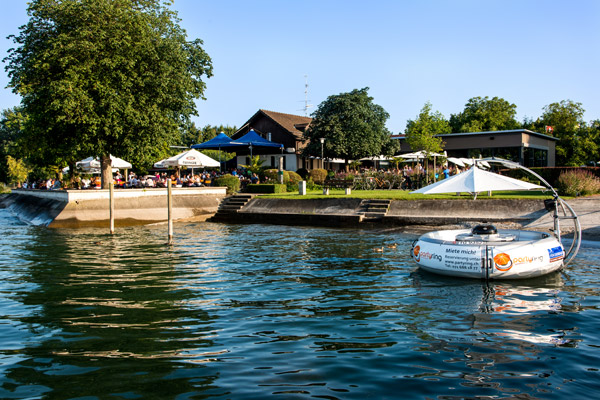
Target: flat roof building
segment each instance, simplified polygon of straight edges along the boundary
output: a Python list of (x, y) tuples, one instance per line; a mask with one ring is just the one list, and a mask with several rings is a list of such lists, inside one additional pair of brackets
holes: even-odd
[[(486, 157), (498, 157), (518, 162), (527, 167), (555, 167), (555, 153), (557, 138), (525, 129), (510, 130), (483, 132), (459, 133), (435, 135), (443, 140), (444, 144), (443, 148), (449, 157), (479, 158), (479, 156)], [(405, 135), (395, 135), (391, 137), (401, 140), (401, 153), (415, 151), (405, 142)]]

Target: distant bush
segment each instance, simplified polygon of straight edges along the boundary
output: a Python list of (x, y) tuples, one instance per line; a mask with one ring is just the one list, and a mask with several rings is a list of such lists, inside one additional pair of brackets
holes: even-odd
[(301, 168), (299, 169), (295, 172), (303, 178), (303, 180), (306, 180), (309, 175), (309, 174), (308, 170), (304, 168)]
[(240, 179), (230, 174), (225, 175), (214, 179), (214, 183), (216, 186), (227, 187), (227, 194), (234, 194), (238, 192), (240, 187)]
[(322, 185), (325, 180), (327, 176), (327, 170), (318, 168), (316, 169), (311, 170), (309, 175), (312, 180), (317, 184), (318, 184)]
[(292, 171), (288, 171), (289, 175), (289, 181), (294, 184), (296, 184), (305, 179), (300, 175), (297, 173)]
[(285, 193), (287, 190), (287, 186), (283, 184), (248, 184), (245, 190), (248, 193)]
[(589, 171), (579, 169), (577, 170), (571, 170), (561, 173), (557, 181), (557, 188), (560, 194), (564, 195), (573, 196), (588, 195), (600, 193), (600, 179), (591, 172)]

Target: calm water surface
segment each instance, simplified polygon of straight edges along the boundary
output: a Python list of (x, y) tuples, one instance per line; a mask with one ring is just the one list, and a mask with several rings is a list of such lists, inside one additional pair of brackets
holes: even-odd
[[(93, 230), (59, 231), (25, 225), (4, 210), (0, 212), (0, 399), (310, 399), (509, 398), (574, 399), (595, 397), (600, 389), (600, 248), (586, 247), (567, 271), (541, 279), (518, 282), (486, 282), (443, 278), (418, 271), (408, 255), (413, 236), (392, 230), (347, 230), (258, 225), (175, 224), (175, 246), (165, 247), (166, 226), (120, 228), (113, 237)], [(374, 248), (394, 244), (398, 246), (375, 253)]]

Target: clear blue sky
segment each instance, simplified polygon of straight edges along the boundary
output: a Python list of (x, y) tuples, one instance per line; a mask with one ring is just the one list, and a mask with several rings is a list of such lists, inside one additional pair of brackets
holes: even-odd
[[(194, 117), (197, 126), (222, 124), (239, 127), (260, 108), (303, 116), (305, 74), (308, 78), (309, 100), (315, 107), (329, 96), (369, 86), (370, 94), (390, 115), (387, 126), (394, 134), (404, 131), (407, 120), (415, 118), (427, 100), (447, 118), (461, 111), (469, 98), (477, 96), (501, 97), (517, 105), (518, 119), (540, 116), (545, 105), (567, 99), (583, 103), (586, 121), (600, 118), (600, 1), (596, 0), (378, 0), (306, 0), (302, 1), (284, 0), (221, 1), (175, 0), (174, 6), (189, 37), (202, 39), (214, 65), (214, 76), (207, 81), (206, 101), (198, 101), (198, 117)], [(1, 58), (13, 44), (6, 36), (18, 33), (18, 27), (27, 21), (25, 1), (1, 0), (2, 12), (0, 16)], [(6, 89), (7, 73), (0, 72), (0, 110), (18, 105), (19, 98)]]

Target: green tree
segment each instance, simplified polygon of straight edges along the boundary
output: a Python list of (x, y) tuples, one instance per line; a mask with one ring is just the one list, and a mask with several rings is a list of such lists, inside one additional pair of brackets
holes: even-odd
[(251, 173), (255, 173), (260, 176), (264, 173), (263, 172), (266, 168), (267, 167), (263, 167), (263, 163), (266, 161), (261, 159), (259, 155), (257, 155), (252, 157), (250, 161), (250, 165), (241, 165), (241, 167), (245, 168), (251, 172)]
[(392, 149), (390, 134), (385, 125), (389, 115), (381, 106), (373, 103), (373, 98), (368, 95), (369, 88), (362, 89), (330, 96), (318, 106), (317, 110), (312, 115), (313, 119), (308, 130), (304, 133), (304, 138), (310, 141), (304, 151), (304, 155), (321, 156), (321, 145), (320, 138), (326, 138), (323, 146), (325, 158), (341, 158), (345, 160), (347, 169), (349, 160), (355, 160), (365, 157), (381, 155), (383, 151)]
[(25, 164), (22, 159), (15, 159), (9, 155), (7, 158), (7, 162), (8, 170), (7, 172), (9, 183), (16, 184), (18, 185), (26, 180), (28, 175), (30, 171)]
[(453, 133), (492, 131), (518, 129), (520, 125), (516, 118), (516, 106), (501, 98), (497, 97), (490, 99), (487, 97), (475, 97), (468, 100), (463, 111), (457, 114), (451, 114), (449, 122)]
[(585, 111), (580, 103), (569, 100), (565, 100), (558, 102), (549, 104), (543, 108), (544, 112), (540, 119), (543, 125), (551, 127), (551, 134), (559, 139), (556, 146), (556, 161), (557, 165), (570, 166), (576, 166), (583, 165), (598, 158), (598, 130), (593, 128), (593, 123), (588, 127), (583, 119)]
[(166, 155), (171, 144), (179, 144), (179, 127), (196, 113), (194, 99), (203, 98), (205, 87), (204, 77), (212, 76), (212, 64), (199, 39), (188, 41), (186, 33), (180, 26), (176, 13), (160, 0), (32, 0), (28, 8), (29, 20), (17, 36), (10, 36), (16, 44), (5, 60), (12, 90), (22, 96), (22, 105), (28, 117), (25, 132), (31, 146), (35, 144), (45, 162), (73, 164), (79, 159), (91, 155), (100, 155), (102, 163), (104, 188), (112, 180), (109, 154), (130, 160), (134, 164), (147, 166)]
[(408, 120), (405, 133), (406, 141), (412, 151), (424, 151), (428, 153), (441, 152), (443, 149), (443, 140), (435, 135), (450, 133), (451, 129), (448, 122), (439, 111), (431, 113), (432, 106), (430, 102), (426, 102), (415, 120)]
[(3, 110), (0, 116), (0, 182), (8, 182), (8, 161), (7, 157), (10, 155), (15, 158), (20, 159), (26, 156), (25, 148), (18, 145), (18, 143), (22, 135), (22, 131), (25, 120), (25, 116), (21, 111), (20, 107), (14, 107), (14, 108)]

